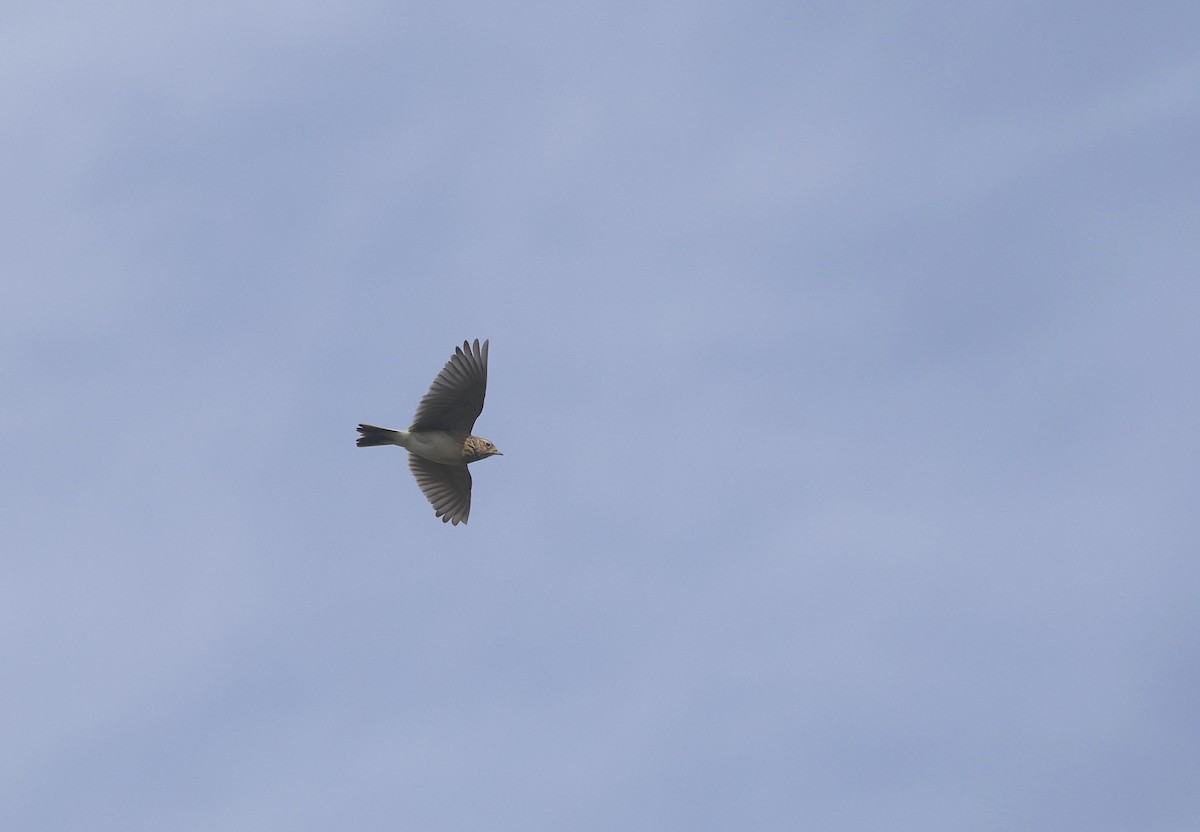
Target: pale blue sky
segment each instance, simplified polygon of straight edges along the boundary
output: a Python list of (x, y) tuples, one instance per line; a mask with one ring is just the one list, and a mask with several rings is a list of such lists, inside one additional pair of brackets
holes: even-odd
[[(0, 582), (0, 828), (19, 830), (914, 830), (1192, 830), (1200, 813), (1200, 198), (1200, 8), (1192, 3), (541, 3), (349, 3), (15, 4), (0, 16), (2, 350)], [(397, 449), (355, 449), (356, 422), (402, 427), (456, 343), (491, 338), (490, 396), (477, 428), (506, 454), (477, 464), (470, 526), (436, 521)]]

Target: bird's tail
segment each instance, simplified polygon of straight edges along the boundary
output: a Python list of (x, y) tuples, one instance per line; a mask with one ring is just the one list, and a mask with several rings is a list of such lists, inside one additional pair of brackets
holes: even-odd
[(364, 424), (359, 424), (358, 429), (361, 435), (357, 441), (357, 447), (363, 447), (396, 444), (397, 431)]

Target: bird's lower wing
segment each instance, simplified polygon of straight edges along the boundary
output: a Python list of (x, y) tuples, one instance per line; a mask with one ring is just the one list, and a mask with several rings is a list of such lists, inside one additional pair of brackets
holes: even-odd
[(467, 523), (470, 510), (472, 479), (466, 464), (452, 465), (436, 463), (410, 452), (409, 457), (410, 468), (420, 488), (443, 522)]

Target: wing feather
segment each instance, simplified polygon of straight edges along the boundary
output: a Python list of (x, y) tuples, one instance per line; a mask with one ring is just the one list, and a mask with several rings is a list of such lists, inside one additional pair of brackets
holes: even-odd
[(470, 511), (472, 479), (466, 465), (449, 465), (434, 462), (409, 452), (409, 465), (418, 485), (443, 522), (458, 523), (467, 523)]
[(487, 383), (488, 340), (481, 343), (476, 339), (472, 344), (465, 341), (445, 365), (433, 382), (418, 406), (410, 431), (442, 430), (454, 434), (469, 435), (483, 408)]

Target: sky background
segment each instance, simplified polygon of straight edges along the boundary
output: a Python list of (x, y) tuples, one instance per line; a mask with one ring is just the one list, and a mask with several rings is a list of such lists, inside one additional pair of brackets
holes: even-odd
[[(0, 500), (0, 828), (15, 830), (899, 830), (1195, 830), (1200, 810), (1200, 6), (1193, 2), (618, 2), (573, 3), (215, 2), (12, 3), (0, 15), (0, 272)], [(490, 391), (477, 430), (506, 454), (477, 464), (470, 526), (443, 526), (417, 489), (400, 449), (355, 449), (356, 422), (402, 427), (457, 343), (491, 338)]]

